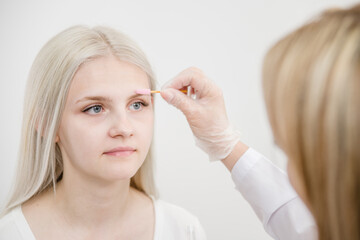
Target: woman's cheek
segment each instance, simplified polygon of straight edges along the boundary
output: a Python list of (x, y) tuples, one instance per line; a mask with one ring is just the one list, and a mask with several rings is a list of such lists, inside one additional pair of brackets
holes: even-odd
[(150, 113), (146, 113), (139, 115), (135, 116), (134, 120), (134, 124), (133, 125), (135, 129), (136, 127), (136, 132), (141, 136), (146, 139), (150, 139), (151, 140), (152, 138), (154, 126), (154, 116), (152, 112), (148, 112)]

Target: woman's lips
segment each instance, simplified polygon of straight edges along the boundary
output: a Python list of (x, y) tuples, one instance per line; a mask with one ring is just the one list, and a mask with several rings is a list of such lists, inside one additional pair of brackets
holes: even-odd
[(104, 154), (112, 156), (121, 157), (125, 157), (129, 156), (136, 151), (136, 149), (131, 147), (119, 147), (112, 149), (108, 151), (104, 152)]

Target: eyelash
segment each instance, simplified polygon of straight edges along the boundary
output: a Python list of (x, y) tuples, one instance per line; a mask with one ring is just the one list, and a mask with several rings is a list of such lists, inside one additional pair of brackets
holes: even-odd
[[(95, 105), (93, 105), (83, 110), (82, 112), (87, 112), (95, 107), (101, 107), (103, 111), (103, 106), (98, 104)], [(137, 101), (130, 104), (131, 105), (136, 103), (140, 103), (143, 107), (145, 107), (149, 106), (149, 104), (145, 102), (141, 101)]]
[(93, 105), (83, 110), (82, 112), (89, 112), (89, 110), (93, 109), (95, 107), (100, 107), (103, 111), (103, 106), (98, 104), (94, 105)]
[(136, 101), (132, 103), (131, 102), (130, 106), (137, 103), (141, 104), (143, 107), (147, 107), (149, 104), (145, 102), (141, 101)]

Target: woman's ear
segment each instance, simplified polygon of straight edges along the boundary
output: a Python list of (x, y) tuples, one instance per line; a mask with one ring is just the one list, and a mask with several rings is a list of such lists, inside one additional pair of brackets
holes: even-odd
[(59, 139), (59, 136), (57, 135), (56, 134), (55, 143), (58, 143)]

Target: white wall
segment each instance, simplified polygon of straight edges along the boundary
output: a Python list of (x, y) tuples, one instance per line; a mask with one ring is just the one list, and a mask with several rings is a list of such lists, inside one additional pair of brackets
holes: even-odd
[[(260, 80), (262, 59), (269, 46), (286, 33), (298, 26), (324, 8), (336, 6), (346, 6), (357, 1), (343, 0), (272, 0), (262, 0), (242, 1), (237, 0), (201, 1), (182, 0), (178, 1), (149, 1), (143, 0), (124, 1), (106, 0), (98, 1), (82, 0), (74, 1), (68, 0), (58, 1), (36, 0), (31, 1), (9, 0), (0, 0), (0, 82), (0, 102), (2, 106), (0, 121), (0, 203), (3, 203), (10, 187), (15, 165), (20, 133), (23, 95), (28, 72), (37, 52), (53, 35), (66, 28), (75, 24), (97, 25), (105, 24), (124, 32), (136, 40), (147, 54), (157, 74), (159, 86), (185, 68), (191, 66), (196, 66), (204, 70), (223, 90), (230, 119), (242, 132), (244, 142), (263, 153), (281, 167), (285, 167), (285, 159), (276, 153), (273, 146), (271, 133), (266, 117), (262, 96)], [(260, 223), (249, 206), (235, 189), (228, 172), (220, 163), (209, 164), (206, 155), (195, 147), (191, 132), (182, 114), (159, 98), (156, 101), (155, 151), (157, 164), (156, 178), (161, 198), (184, 207), (198, 216), (206, 231), (209, 240), (222, 239), (271, 239), (264, 231)]]

